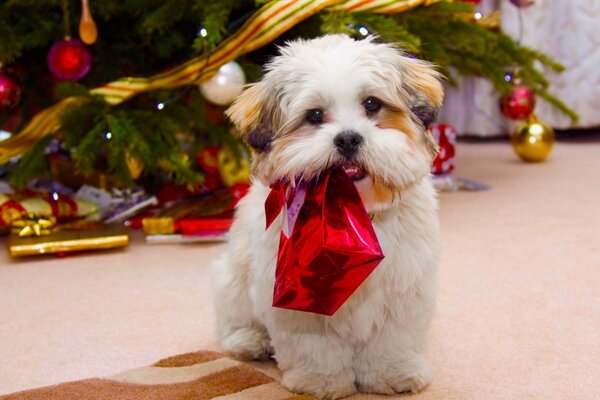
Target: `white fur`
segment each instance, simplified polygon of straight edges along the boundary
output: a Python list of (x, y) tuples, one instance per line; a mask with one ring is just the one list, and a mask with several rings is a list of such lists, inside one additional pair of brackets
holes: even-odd
[[(380, 393), (417, 392), (430, 382), (431, 372), (423, 354), (427, 329), (434, 312), (439, 244), (436, 195), (428, 174), (431, 159), (421, 142), (393, 128), (382, 128), (361, 109), (364, 95), (375, 95), (407, 111), (409, 99), (402, 96), (398, 74), (393, 64), (401, 60), (404, 66), (411, 63), (390, 46), (367, 41), (357, 42), (342, 36), (331, 36), (315, 40), (295, 42), (282, 49), (282, 55), (271, 63), (263, 82), (278, 87), (284, 124), (312, 108), (321, 107), (326, 110), (328, 122), (317, 127), (302, 125), (289, 135), (280, 137), (275, 131), (272, 151), (265, 155), (249, 193), (238, 205), (227, 254), (213, 265), (214, 296), (219, 334), (223, 350), (241, 358), (264, 358), (273, 353), (283, 374), (283, 384), (292, 391), (309, 393), (322, 398), (339, 398), (359, 391)], [(315, 176), (340, 160), (332, 141), (335, 134), (346, 129), (356, 130), (366, 139), (357, 159), (370, 175), (356, 184), (368, 212), (374, 213), (373, 225), (385, 256), (384, 260), (339, 310), (331, 317), (271, 307), (281, 222), (279, 218), (265, 231), (264, 201), (270, 189), (264, 184), (283, 177)], [(384, 196), (375, 193), (372, 187), (375, 181), (381, 182), (388, 190)]]

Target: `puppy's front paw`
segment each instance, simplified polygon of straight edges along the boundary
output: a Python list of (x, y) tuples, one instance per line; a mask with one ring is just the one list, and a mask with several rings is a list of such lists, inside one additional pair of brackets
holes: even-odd
[(325, 375), (310, 373), (299, 370), (290, 370), (283, 373), (282, 384), (292, 392), (308, 394), (312, 395), (320, 399), (332, 400), (342, 398), (356, 393), (356, 388), (354, 382), (354, 375), (351, 371), (333, 375)]
[(431, 379), (431, 370), (426, 360), (422, 356), (418, 355), (406, 361), (383, 361), (371, 363), (369, 367), (356, 369), (358, 390), (365, 393), (391, 394), (408, 392), (418, 393), (430, 383)]
[(246, 360), (267, 360), (273, 353), (273, 349), (270, 343), (270, 339), (267, 333), (261, 330), (249, 327), (245, 327), (236, 330), (227, 336), (223, 338), (221, 344), (223, 349), (226, 353), (230, 354), (239, 359)]

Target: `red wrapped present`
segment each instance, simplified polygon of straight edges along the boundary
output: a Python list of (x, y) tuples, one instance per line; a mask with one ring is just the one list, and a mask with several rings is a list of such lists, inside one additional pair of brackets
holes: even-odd
[[(210, 198), (192, 198), (180, 201), (154, 214), (146, 214), (141, 221), (142, 228), (147, 235), (160, 235), (180, 233), (186, 235), (193, 235), (208, 232), (221, 232), (228, 231), (233, 221), (233, 210), (237, 202), (248, 192), (248, 185), (239, 184), (230, 188), (215, 192)], [(133, 225), (137, 221), (132, 221)]]
[(456, 139), (457, 137), (456, 130), (451, 125), (445, 124), (430, 124), (430, 131), (439, 147), (439, 152), (433, 163), (431, 172), (434, 174), (442, 174), (452, 172), (454, 169), (454, 163)]
[(299, 184), (295, 189), (287, 188), (282, 184), (274, 185), (265, 205), (268, 227), (280, 211), (284, 221), (280, 239), (272, 306), (327, 315), (333, 315), (371, 273), (384, 257), (370, 220), (353, 182), (342, 169), (333, 169), (317, 182), (307, 185)]
[(0, 227), (5, 226), (9, 226), (12, 222), (20, 219), (27, 214), (27, 210), (19, 203), (11, 199), (7, 196), (3, 194), (0, 194)]
[(218, 231), (228, 231), (233, 223), (233, 210), (229, 210), (215, 215), (211, 215), (203, 217), (191, 217), (187, 219), (182, 219), (176, 222), (178, 228), (177, 231), (183, 234), (195, 234), (199, 232)]

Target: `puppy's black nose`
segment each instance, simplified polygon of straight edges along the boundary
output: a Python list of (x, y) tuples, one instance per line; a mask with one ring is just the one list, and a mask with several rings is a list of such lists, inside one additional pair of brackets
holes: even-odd
[(352, 130), (348, 130), (342, 132), (335, 136), (334, 143), (339, 153), (348, 158), (354, 155), (358, 150), (363, 141), (363, 137), (357, 132)]

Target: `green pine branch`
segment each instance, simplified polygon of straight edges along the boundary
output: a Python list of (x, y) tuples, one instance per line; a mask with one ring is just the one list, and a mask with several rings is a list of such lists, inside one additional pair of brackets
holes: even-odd
[(213, 50), (222, 39), (227, 32), (227, 25), (229, 21), (229, 17), (237, 2), (236, 0), (227, 0), (208, 2), (201, 0), (195, 0), (193, 10), (199, 13), (200, 26), (204, 31), (205, 36), (199, 34), (194, 40), (193, 47), (199, 54), (205, 54)]
[(13, 188), (25, 188), (32, 178), (48, 175), (49, 167), (45, 152), (46, 147), (49, 145), (53, 138), (51, 136), (47, 136), (34, 144), (31, 149), (30, 149), (22, 155), (9, 177), (9, 182)]

